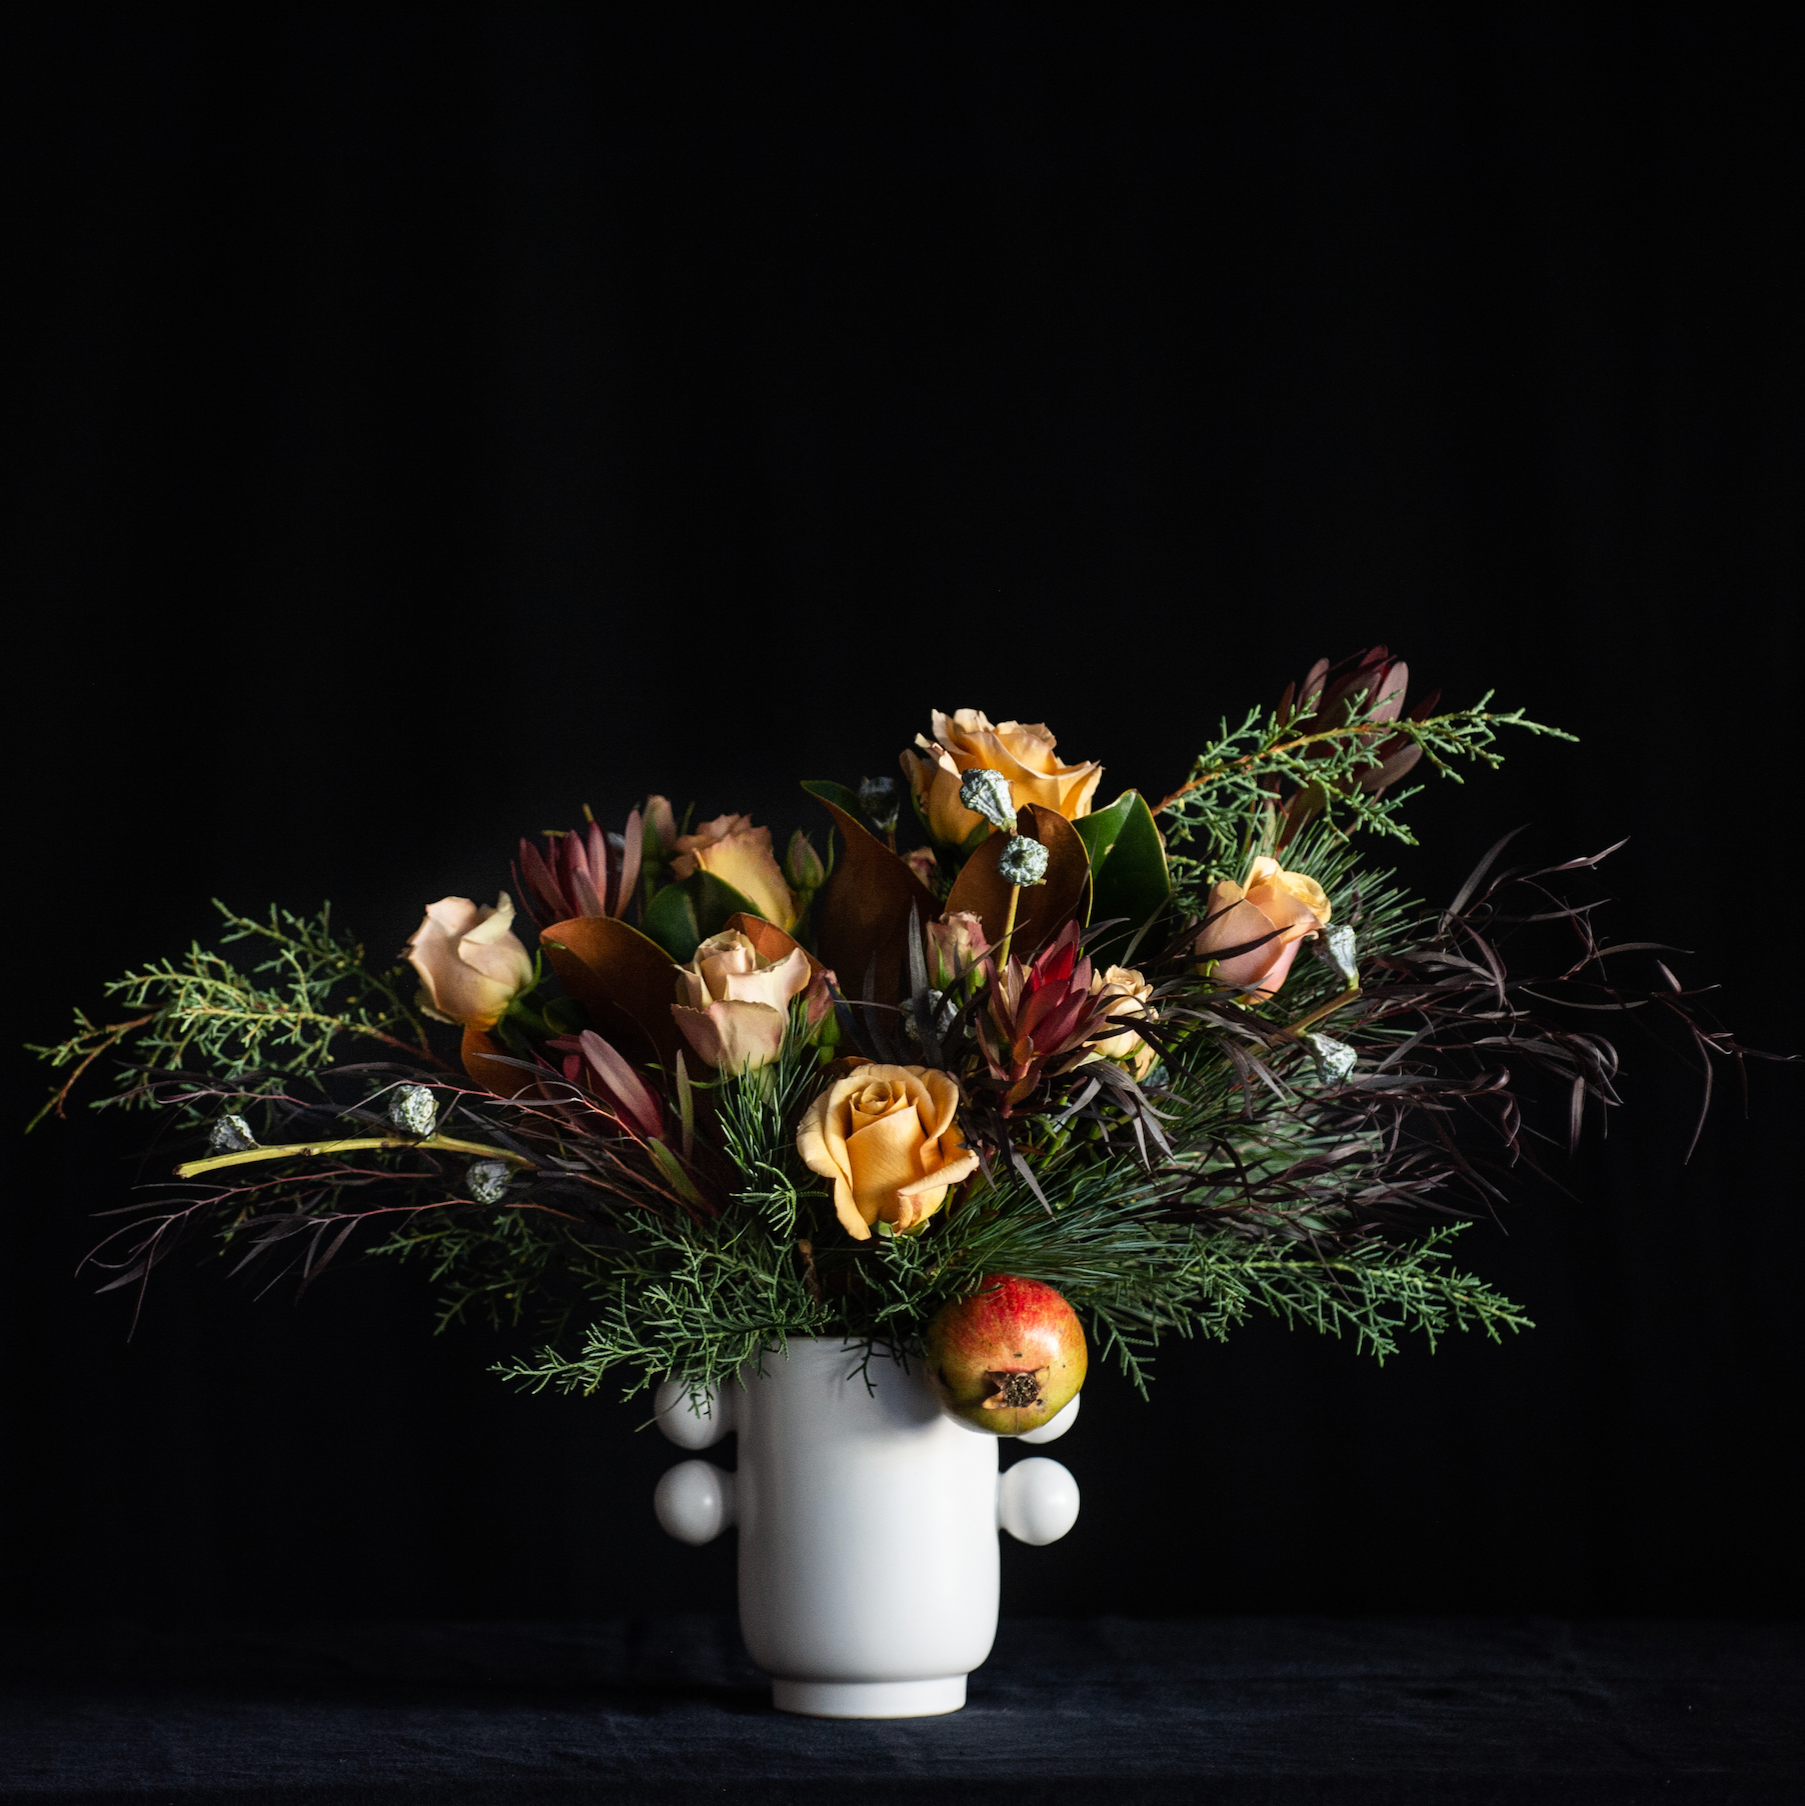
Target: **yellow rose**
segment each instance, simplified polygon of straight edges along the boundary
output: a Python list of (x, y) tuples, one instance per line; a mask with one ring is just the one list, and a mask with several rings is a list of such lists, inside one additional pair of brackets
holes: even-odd
[(515, 996), (533, 984), (533, 958), (510, 930), (516, 909), (505, 891), (494, 909), (461, 897), (446, 897), (428, 907), (422, 924), (407, 944), (406, 954), (423, 981), (419, 997), (422, 1008), (440, 1020), (486, 1031), (500, 1019)]
[(1055, 757), (1056, 739), (1046, 726), (1007, 721), (994, 726), (982, 711), (962, 708), (950, 716), (932, 711), (933, 742), (918, 734), (915, 750), (902, 752), (900, 761), (931, 831), (942, 842), (959, 847), (985, 819), (959, 803), (960, 774), (979, 767), (997, 770), (1009, 781), (1017, 805), (1040, 804), (1073, 821), (1087, 814), (1102, 773), (1100, 762), (1062, 766)]
[(747, 935), (731, 930), (703, 940), (688, 966), (677, 970), (677, 999), (671, 1013), (689, 1045), (710, 1067), (736, 1072), (771, 1064), (779, 1055), (788, 1025), (790, 1000), (810, 987), (812, 971), (807, 954), (796, 946), (781, 961), (763, 958)]
[[(1151, 1021), (1158, 1020), (1158, 1013), (1148, 1001), (1153, 988), (1137, 970), (1113, 966), (1104, 973), (1092, 977), (1091, 995), (1107, 1001), (1106, 1015), (1112, 1019), (1140, 1018)], [(1137, 1082), (1146, 1078), (1158, 1060), (1158, 1052), (1136, 1032), (1126, 1031), (1105, 1041), (1092, 1044), (1092, 1053), (1126, 1064)]]
[(1242, 1001), (1259, 1002), (1276, 993), (1286, 979), (1302, 940), (1319, 932), (1329, 921), (1332, 907), (1320, 886), (1307, 876), (1283, 870), (1274, 858), (1255, 858), (1245, 888), (1225, 881), (1213, 886), (1205, 915), (1213, 918), (1194, 942), (1194, 954), (1209, 961), (1216, 950), (1239, 946), (1267, 937), (1262, 944), (1216, 963), (1214, 975), (1219, 981), (1243, 988)]
[(748, 815), (724, 815), (701, 825), (695, 833), (676, 838), (672, 871), (678, 880), (689, 878), (697, 869), (709, 872), (740, 893), (762, 917), (787, 931), (795, 927), (802, 912), (774, 856), (769, 827), (754, 828)]
[(979, 1156), (966, 1149), (954, 1121), (959, 1098), (957, 1086), (947, 1073), (918, 1067), (870, 1064), (839, 1080), (817, 1097), (799, 1122), (796, 1147), (808, 1168), (833, 1182), (835, 1208), (843, 1228), (857, 1240), (870, 1240), (872, 1223), (884, 1220), (903, 1232), (921, 1224), (942, 1206), (950, 1188), (976, 1170)]

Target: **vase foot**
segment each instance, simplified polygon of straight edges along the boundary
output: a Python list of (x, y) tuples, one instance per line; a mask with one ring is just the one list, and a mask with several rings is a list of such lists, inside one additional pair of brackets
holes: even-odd
[(785, 1679), (773, 1680), (773, 1703), (777, 1709), (799, 1714), (840, 1718), (892, 1718), (946, 1714), (960, 1709), (965, 1705), (967, 1676), (959, 1675), (926, 1679), (862, 1682)]

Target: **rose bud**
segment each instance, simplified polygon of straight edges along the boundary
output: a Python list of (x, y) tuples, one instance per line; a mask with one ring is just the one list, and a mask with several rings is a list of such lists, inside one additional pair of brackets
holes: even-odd
[(1089, 813), (1102, 770), (1099, 762), (1062, 766), (1055, 756), (1056, 739), (1045, 726), (1006, 721), (994, 726), (980, 710), (960, 709), (951, 716), (933, 710), (934, 740), (918, 735), (915, 749), (901, 754), (902, 767), (911, 784), (919, 810), (931, 833), (945, 845), (960, 846), (985, 824), (985, 818), (959, 799), (961, 774), (980, 767), (997, 771), (1009, 782), (1015, 804), (1040, 804), (1073, 821)]
[(904, 856), (904, 862), (915, 876), (924, 886), (932, 890), (939, 873), (937, 856), (931, 847), (917, 847)]
[(979, 916), (961, 910), (927, 925), (926, 933), (934, 987), (943, 991), (949, 990), (961, 979), (975, 972), (990, 949)]
[[(1272, 857), (1255, 858), (1245, 888), (1223, 880), (1211, 889), (1204, 926), (1193, 945), (1193, 953), (1212, 966), (1216, 980), (1241, 989), (1241, 1002), (1265, 1001), (1283, 985), (1302, 941), (1321, 932), (1328, 924), (1332, 906), (1319, 885), (1305, 875), (1284, 871)], [(1233, 948), (1246, 949), (1225, 958), (1215, 958), (1218, 951)]]
[[(1106, 1016), (1112, 1020), (1142, 1019), (1156, 1022), (1159, 1014), (1148, 1001), (1153, 988), (1136, 970), (1114, 966), (1091, 980), (1091, 994), (1106, 1004)], [(1129, 1030), (1090, 1045), (1093, 1053), (1126, 1066), (1137, 1082), (1145, 1079), (1159, 1060), (1158, 1052), (1137, 1033)]]
[(748, 815), (724, 815), (701, 825), (695, 833), (677, 837), (672, 871), (678, 880), (686, 879), (699, 869), (709, 872), (740, 893), (762, 917), (787, 931), (795, 927), (802, 913), (774, 857), (769, 827), (754, 828)]
[(825, 883), (827, 875), (824, 863), (808, 835), (799, 828), (793, 832), (784, 860), (783, 875), (793, 891), (807, 894), (819, 889)]
[(418, 1000), (421, 1008), (436, 1019), (480, 1030), (491, 1028), (506, 1012), (513, 999), (533, 985), (534, 962), (521, 942), (510, 932), (515, 907), (505, 891), (494, 908), (479, 906), (465, 897), (447, 897), (429, 906), (422, 924), (407, 944), (406, 955), (423, 981)]
[(778, 1058), (788, 1026), (791, 999), (811, 988), (811, 967), (806, 953), (796, 947), (781, 961), (766, 960), (743, 933), (728, 931), (703, 941), (688, 966), (677, 970), (677, 1003), (672, 1006), (673, 1017), (689, 1045), (710, 1067), (736, 1073), (769, 1064)]
[(944, 1072), (919, 1067), (870, 1064), (835, 1082), (815, 1099), (798, 1124), (796, 1148), (809, 1169), (832, 1181), (836, 1214), (847, 1233), (857, 1240), (870, 1240), (872, 1223), (886, 1222), (902, 1233), (920, 1226), (942, 1206), (951, 1187), (969, 1176), (979, 1166), (977, 1153), (967, 1150), (954, 1121), (960, 1097), (956, 1082)]

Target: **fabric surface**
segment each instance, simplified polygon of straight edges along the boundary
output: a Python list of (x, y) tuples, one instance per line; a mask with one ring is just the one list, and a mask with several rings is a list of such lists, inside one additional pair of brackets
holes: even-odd
[(1000, 1802), (1486, 1802), (1796, 1801), (1805, 1798), (1805, 1634), (1799, 1627), (1635, 1622), (1248, 1619), (1007, 1621), (962, 1713), (934, 1720), (835, 1723), (776, 1714), (729, 1618), (687, 1617), (562, 1625), (346, 1626), (173, 1632), (11, 1629), (1, 1646), (0, 1798), (38, 1802), (494, 1802), (631, 1801), (846, 1802), (979, 1798)]

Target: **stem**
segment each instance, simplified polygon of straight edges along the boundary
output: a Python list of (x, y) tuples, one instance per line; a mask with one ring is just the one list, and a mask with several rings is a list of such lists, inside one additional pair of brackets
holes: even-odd
[(536, 1163), (522, 1155), (476, 1142), (436, 1134), (423, 1138), (402, 1135), (352, 1138), (261, 1147), (184, 1163), (175, 1168), (176, 1177), (186, 1180), (217, 1169), (276, 1158), (307, 1157), (368, 1149), (399, 1148), (439, 1149), (493, 1158), (536, 1171)]
[(157, 1015), (153, 1013), (124, 1023), (108, 1026), (104, 1032), (104, 1037), (80, 1063), (72, 1074), (27, 1125), (27, 1134), (48, 1114), (53, 1112), (60, 1118), (64, 1117), (64, 1102), (75, 1084), (99, 1056), (116, 1043), (122, 1036), (155, 1020)]
[(1360, 995), (1360, 985), (1356, 982), (1348, 990), (1316, 1008), (1282, 1031), (1283, 1036), (1300, 1039), (1309, 1028), (1352, 1001)]
[(1163, 812), (1193, 790), (1219, 780), (1243, 768), (1274, 756), (1327, 740), (1356, 735), (1365, 736), (1400, 731), (1401, 724), (1389, 721), (1352, 724), (1302, 736), (1267, 747), (1192, 778), (1162, 801), (1154, 812)]
[(1016, 922), (1021, 886), (1015, 885), (1011, 889), (1004, 933), (998, 956), (998, 965), (999, 971), (1006, 966), (1009, 955), (1009, 950)]

